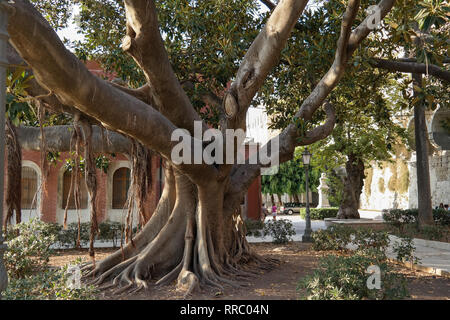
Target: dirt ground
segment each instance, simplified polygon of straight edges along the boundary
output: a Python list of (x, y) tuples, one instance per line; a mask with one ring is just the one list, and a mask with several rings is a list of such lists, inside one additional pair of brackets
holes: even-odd
[[(266, 243), (251, 244), (259, 254), (279, 260), (279, 265), (272, 270), (264, 272), (248, 282), (245, 287), (237, 289), (225, 287), (224, 293), (217, 289), (212, 289), (194, 293), (190, 298), (195, 300), (212, 299), (239, 300), (262, 300), (266, 299), (277, 300), (292, 300), (299, 299), (301, 292), (296, 291), (297, 284), (299, 279), (312, 272), (317, 265), (318, 259), (326, 253), (312, 251), (309, 244), (295, 242), (285, 245), (278, 245)], [(410, 299), (429, 299), (450, 300), (450, 278), (442, 277), (407, 269), (402, 267), (401, 271), (407, 277), (409, 285)], [(150, 290), (131, 295), (117, 295), (109, 291), (103, 291), (99, 294), (98, 299), (141, 300), (162, 300), (183, 299), (183, 293), (176, 290), (174, 285), (159, 287), (150, 284)], [(60, 266), (69, 263), (79, 257), (88, 262), (87, 250), (63, 250), (49, 260), (51, 266)], [(98, 249), (96, 253), (96, 259), (99, 260), (111, 253), (114, 249)]]

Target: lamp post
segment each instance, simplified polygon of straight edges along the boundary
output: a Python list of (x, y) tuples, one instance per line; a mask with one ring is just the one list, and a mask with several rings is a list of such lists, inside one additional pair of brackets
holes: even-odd
[(311, 227), (310, 213), (309, 200), (309, 186), (308, 182), (309, 174), (309, 168), (310, 160), (312, 155), (308, 150), (306, 147), (304, 151), (302, 154), (303, 163), (306, 170), (305, 169), (306, 191), (306, 216), (305, 218), (306, 222), (305, 229), (304, 233), (302, 237), (302, 242), (312, 242), (311, 233), (312, 232)]
[(1, 293), (7, 288), (8, 279), (3, 260), (3, 256), (6, 246), (3, 242), (3, 212), (4, 182), (4, 172), (5, 138), (5, 106), (6, 98), (5, 100), (6, 90), (6, 68), (8, 65), (6, 54), (6, 50), (8, 41), (7, 24), (7, 14), (2, 5), (3, 0), (0, 0), (0, 299), (1, 297)]

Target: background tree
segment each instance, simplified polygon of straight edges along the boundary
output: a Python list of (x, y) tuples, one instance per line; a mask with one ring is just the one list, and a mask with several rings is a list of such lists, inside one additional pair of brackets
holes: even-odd
[[(352, 176), (345, 177), (344, 190), (339, 216), (343, 218), (359, 218), (357, 210), (364, 177), (364, 166), (371, 160), (390, 159), (393, 144), (404, 135), (398, 124), (393, 121), (395, 114), (417, 102), (410, 95), (408, 87), (412, 83), (395, 68), (391, 69), (383, 66), (404, 63), (395, 59), (412, 37), (410, 28), (399, 27), (414, 19), (418, 10), (411, 1), (400, 1), (394, 12), (367, 40), (364, 46), (358, 47), (349, 63), (350, 67), (329, 99), (337, 109), (337, 127), (333, 134), (327, 141), (332, 141), (328, 147), (323, 141), (317, 149), (321, 153), (327, 153), (329, 157), (324, 157), (328, 162), (335, 157), (335, 165), (344, 164), (338, 158), (343, 155), (347, 158), (346, 169)], [(345, 8), (345, 4), (339, 1), (319, 2), (320, 6), (306, 12), (302, 17), (302, 23), (297, 25), (282, 55), (281, 62), (266, 83), (260, 98), (268, 107), (268, 114), (274, 118), (272, 128), (283, 128), (293, 121), (303, 130), (309, 130), (311, 123), (295, 117), (296, 110), (305, 97), (309, 95), (323, 69), (323, 64), (319, 62), (333, 60), (333, 52), (326, 49), (329, 43), (336, 41), (339, 28), (339, 21), (330, 17), (337, 17)], [(427, 87), (421, 93), (422, 98), (435, 107), (436, 103), (448, 100), (448, 93), (440, 81), (444, 81), (449, 73), (442, 68), (442, 63), (434, 65), (428, 59), (430, 74), (436, 75), (423, 87)], [(433, 61), (441, 60), (446, 41), (440, 34), (429, 46), (438, 50), (429, 54), (435, 57)], [(401, 66), (411, 71), (425, 72), (424, 64), (414, 60), (408, 60)], [(397, 97), (388, 98), (387, 92), (397, 92)], [(422, 131), (427, 129), (424, 125), (419, 125)], [(317, 120), (321, 118), (321, 113), (316, 113)], [(441, 31), (445, 30), (440, 19)], [(438, 9), (441, 14), (446, 10)], [(426, 12), (435, 10), (428, 8)], [(330, 153), (326, 150), (331, 146)], [(368, 0), (368, 4), (375, 3)]]
[[(178, 142), (170, 140), (172, 133), (179, 128), (185, 129), (185, 136), (193, 144), (200, 143), (194, 137), (194, 122), (203, 120), (195, 106), (195, 96), (190, 98), (188, 89), (183, 89), (183, 79), (175, 73), (176, 64), (172, 64), (168, 52), (172, 49), (166, 41), (170, 35), (158, 15), (164, 13), (166, 3), (138, 0), (124, 0), (124, 12), (120, 16), (127, 28), (120, 48), (130, 55), (142, 71), (144, 84), (138, 88), (118, 85), (93, 75), (78, 58), (68, 51), (44, 17), (26, 0), (17, 0), (12, 3), (1, 3), (10, 14), (8, 30), (13, 47), (32, 70), (36, 83), (35, 97), (48, 108), (72, 113), (77, 121), (81, 121), (79, 138), (83, 132), (85, 151), (95, 144), (90, 128), (97, 125), (130, 137), (141, 145), (164, 158), (166, 165), (166, 183), (157, 209), (136, 237), (120, 250), (99, 262), (85, 266), (86, 278), (94, 277), (97, 284), (112, 280), (112, 284), (124, 290), (147, 288), (149, 278), (158, 278), (158, 284), (171, 282), (178, 278), (178, 285), (191, 291), (200, 284), (223, 288), (221, 284), (239, 285), (234, 279), (247, 276), (249, 271), (258, 268), (270, 267), (271, 263), (253, 253), (245, 238), (239, 213), (240, 201), (259, 172), (262, 164), (178, 164), (171, 161), (171, 151)], [(244, 55), (232, 60), (238, 66), (233, 76), (222, 83), (228, 86), (216, 106), (220, 130), (245, 128), (246, 113), (255, 96), (272, 70), (279, 62), (280, 55), (308, 1), (285, 0), (278, 3)], [(311, 144), (329, 135), (334, 127), (335, 113), (331, 102), (326, 100), (343, 76), (350, 57), (373, 29), (359, 9), (359, 1), (349, 0), (344, 14), (339, 17), (342, 21), (337, 41), (331, 45), (336, 48), (333, 62), (302, 103), (293, 122), (280, 133), (279, 157), (282, 163), (293, 158), (295, 147)], [(208, 16), (208, 12), (198, 1), (186, 1), (184, 5), (193, 11), (199, 10), (197, 17)], [(378, 5), (380, 17), (386, 16), (394, 4), (394, 0), (382, 0)], [(322, 105), (328, 118), (313, 124), (311, 120)], [(222, 10), (242, 2), (225, 1), (210, 11)], [(182, 29), (173, 28), (179, 39), (189, 39)], [(216, 57), (229, 56), (225, 50), (216, 50)], [(195, 78), (206, 75), (205, 70), (198, 70)], [(270, 151), (271, 143), (262, 147), (263, 152)], [(209, 121), (203, 121), (204, 130), (208, 129)], [(210, 82), (218, 80), (217, 76), (203, 81)], [(185, 48), (172, 48), (181, 54)], [(252, 261), (257, 263), (249, 268), (245, 265)], [(248, 28), (254, 30), (255, 26), (249, 23)], [(191, 24), (198, 24), (198, 20), (191, 20)], [(208, 54), (200, 51), (195, 56)], [(306, 122), (308, 127), (298, 126)], [(178, 23), (176, 18), (170, 25)]]
[(371, 66), (384, 69), (394, 73), (400, 72), (412, 74), (412, 90), (405, 91), (405, 96), (409, 96), (410, 106), (414, 111), (415, 142), (417, 162), (417, 184), (419, 215), (418, 221), (420, 227), (434, 224), (432, 213), (430, 178), (428, 158), (430, 153), (425, 116), (425, 109), (435, 109), (437, 105), (447, 106), (450, 101), (447, 87), (450, 80), (450, 72), (448, 68), (449, 35), (450, 27), (448, 20), (450, 9), (448, 1), (436, 0), (427, 0), (423, 1), (401, 1), (394, 10), (390, 20), (387, 20), (386, 34), (392, 41), (394, 50), (387, 50), (379, 53), (370, 59)]
[[(296, 151), (294, 159), (281, 164), (277, 173), (273, 175), (263, 175), (261, 179), (262, 183), (262, 192), (268, 194), (286, 194), (294, 198), (294, 202), (300, 202), (299, 195), (305, 192), (305, 173), (301, 158), (301, 152)], [(317, 188), (319, 184), (320, 175), (320, 171), (313, 167), (310, 171), (309, 179), (310, 191), (317, 192)]]

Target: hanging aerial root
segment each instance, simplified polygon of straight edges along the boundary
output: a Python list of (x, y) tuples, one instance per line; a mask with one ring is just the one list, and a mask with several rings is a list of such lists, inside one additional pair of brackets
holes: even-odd
[(97, 183), (96, 166), (94, 154), (92, 147), (92, 125), (84, 121), (80, 121), (84, 135), (84, 146), (85, 168), (85, 180), (89, 196), (90, 206), (90, 218), (91, 222), (90, 233), (90, 237), (89, 254), (91, 257), (95, 268), (95, 253), (94, 244), (96, 235), (99, 233), (98, 227), (97, 214)]
[(6, 169), (7, 176), (6, 191), (5, 206), (6, 214), (5, 233), (9, 222), (10, 224), (15, 211), (16, 219), (16, 223), (21, 223), (21, 191), (22, 157), (20, 144), (17, 138), (16, 130), (10, 119), (7, 117), (6, 124), (6, 140), (7, 162), (7, 171)]

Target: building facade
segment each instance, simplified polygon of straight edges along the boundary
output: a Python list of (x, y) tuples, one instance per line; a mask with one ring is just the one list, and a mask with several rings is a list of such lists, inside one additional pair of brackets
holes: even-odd
[[(367, 168), (360, 205), (360, 209), (381, 210), (390, 208), (409, 209), (418, 207), (417, 175), (416, 168), (416, 154), (414, 144), (414, 120), (412, 115), (405, 115), (403, 123), (408, 129), (410, 150), (405, 147), (397, 151), (392, 163), (385, 162), (380, 164), (373, 163), (371, 168)], [(450, 116), (450, 108), (441, 106), (438, 110), (426, 112), (427, 128), (429, 140), (428, 148), (431, 192), (433, 209), (441, 203), (450, 205), (450, 136), (449, 132)]]

